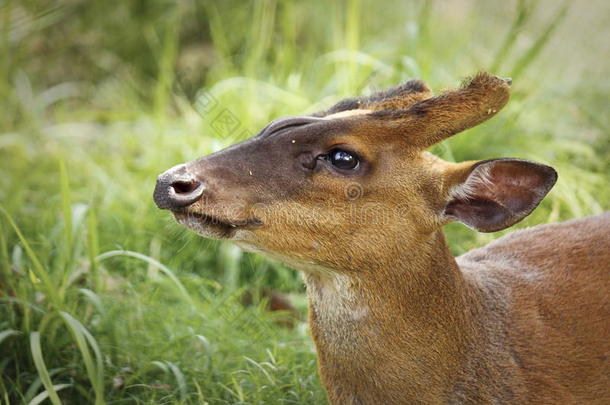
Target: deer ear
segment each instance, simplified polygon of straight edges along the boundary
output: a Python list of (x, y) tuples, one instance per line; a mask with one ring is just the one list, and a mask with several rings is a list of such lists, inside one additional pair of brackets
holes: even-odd
[(495, 159), (478, 162), (450, 175), (454, 179), (454, 185), (449, 192), (449, 197), (444, 209), (444, 215), (447, 219), (459, 221), (472, 228), (484, 232), (492, 232), (504, 229), (518, 222), (531, 213), (557, 181), (557, 172), (551, 167), (533, 162), (516, 159)]

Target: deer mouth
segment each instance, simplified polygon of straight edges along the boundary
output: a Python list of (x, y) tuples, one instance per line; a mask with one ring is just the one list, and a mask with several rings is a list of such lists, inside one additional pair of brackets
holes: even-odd
[(242, 220), (231, 220), (212, 215), (186, 210), (174, 210), (173, 213), (178, 223), (204, 236), (220, 239), (232, 238), (238, 230), (249, 229), (261, 226), (263, 222), (257, 218), (253, 218)]

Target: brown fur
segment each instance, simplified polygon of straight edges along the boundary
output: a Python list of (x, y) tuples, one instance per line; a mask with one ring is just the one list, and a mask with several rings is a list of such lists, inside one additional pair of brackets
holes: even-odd
[[(484, 232), (507, 228), (530, 213), (554, 184), (558, 175), (548, 166), (516, 159), (447, 163), (423, 150), (429, 146), (495, 115), (509, 100), (509, 82), (482, 72), (458, 89), (433, 98), (425, 84), (416, 80), (365, 98), (345, 100), (330, 109), (310, 117), (289, 117), (274, 121), (257, 136), (218, 153), (175, 168), (160, 177), (154, 197), (160, 207), (172, 209), (179, 221), (205, 236), (229, 239), (244, 248), (267, 255), (303, 272), (309, 298), (311, 331), (318, 351), (321, 378), (332, 404), (610, 404), (610, 303), (610, 214), (517, 232), (456, 259), (448, 252), (441, 226), (457, 220)], [(175, 177), (206, 185), (202, 196), (187, 207), (175, 205), (168, 193)], [(352, 171), (340, 171), (332, 167), (325, 155), (336, 148), (353, 152), (360, 157), (360, 165)]]

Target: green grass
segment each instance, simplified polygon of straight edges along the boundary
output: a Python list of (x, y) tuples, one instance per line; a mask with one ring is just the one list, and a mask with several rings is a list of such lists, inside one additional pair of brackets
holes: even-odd
[[(6, 0), (0, 4), (0, 323), (0, 404), (276, 404), (325, 404), (316, 369), (315, 353), (304, 321), (289, 329), (277, 324), (278, 315), (265, 312), (263, 301), (244, 307), (240, 295), (251, 287), (270, 286), (290, 294), (305, 317), (304, 292), (296, 272), (228, 245), (195, 237), (154, 207), (151, 197), (156, 175), (172, 165), (212, 152), (258, 131), (267, 121), (280, 115), (308, 113), (328, 106), (342, 97), (368, 92), (418, 76), (437, 89), (459, 85), (460, 79), (483, 68), (514, 79), (512, 101), (495, 119), (433, 149), (449, 161), (507, 156), (529, 158), (553, 165), (561, 173), (559, 182), (540, 207), (518, 227), (584, 216), (610, 209), (610, 123), (607, 112), (610, 71), (607, 43), (610, 7), (600, 0), (583, 7), (550, 1), (487, 2), (483, 1), (379, 1), (307, 2), (275, 1), (143, 2)], [(455, 254), (486, 243), (501, 234), (476, 234), (459, 225), (446, 229)], [(213, 119), (225, 110), (237, 120), (233, 132), (219, 130)]]

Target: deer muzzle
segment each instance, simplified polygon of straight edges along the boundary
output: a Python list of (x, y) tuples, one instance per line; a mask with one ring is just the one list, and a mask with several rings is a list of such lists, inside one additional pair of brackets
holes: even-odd
[(153, 197), (156, 204), (160, 209), (165, 209), (174, 210), (186, 207), (196, 202), (204, 195), (205, 189), (204, 184), (186, 170), (186, 166), (183, 164), (174, 167), (159, 175), (154, 192)]

